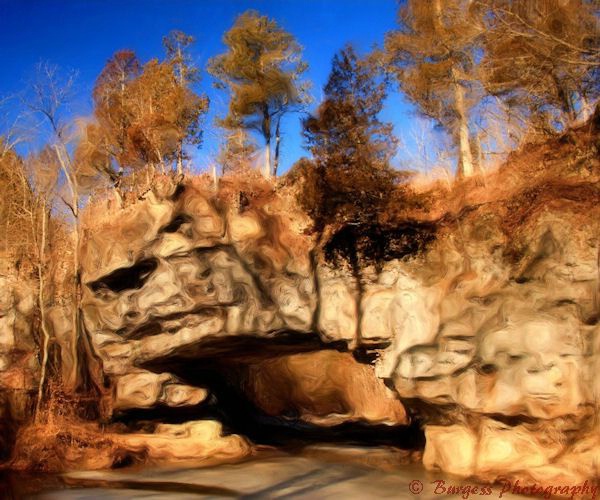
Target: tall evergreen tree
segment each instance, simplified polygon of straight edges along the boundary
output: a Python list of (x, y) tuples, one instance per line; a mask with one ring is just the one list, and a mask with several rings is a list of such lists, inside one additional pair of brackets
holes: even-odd
[(381, 201), (394, 186), (394, 172), (390, 167), (390, 160), (396, 151), (397, 142), (392, 133), (392, 125), (380, 122), (378, 116), (386, 96), (385, 83), (376, 81), (371, 66), (360, 60), (352, 47), (348, 45), (334, 57), (331, 73), (324, 89), (325, 99), (318, 109), (316, 114), (304, 120), (304, 136), (316, 163), (315, 191), (320, 194), (312, 207), (308, 207), (318, 225), (323, 225), (327, 219), (335, 219), (358, 222), (372, 219)]
[[(359, 298), (364, 294), (361, 259), (365, 257), (359, 235), (378, 233), (381, 228), (380, 218), (395, 186), (396, 172), (390, 168), (390, 161), (396, 149), (396, 141), (392, 133), (392, 125), (381, 122), (378, 117), (386, 95), (385, 84), (376, 80), (372, 66), (359, 59), (352, 46), (348, 45), (334, 57), (330, 76), (324, 89), (325, 99), (315, 114), (304, 121), (304, 135), (313, 156), (313, 165), (306, 165), (304, 192), (300, 199), (301, 203), (314, 220), (314, 228), (318, 234), (317, 248), (322, 248), (326, 257), (339, 256), (347, 260), (354, 278)], [(357, 336), (359, 343), (361, 337), (359, 325)]]

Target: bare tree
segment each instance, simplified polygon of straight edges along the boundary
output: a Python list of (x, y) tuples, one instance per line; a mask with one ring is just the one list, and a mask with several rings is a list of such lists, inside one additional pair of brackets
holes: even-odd
[(2, 144), (1, 138), (0, 145), (4, 151), (0, 158), (0, 217), (3, 227), (3, 250), (4, 254), (14, 259), (17, 274), (25, 258), (31, 266), (33, 254), (31, 231), (29, 223), (32, 210), (32, 193), (30, 184), (23, 172), (23, 160), (14, 149), (10, 149)]
[(47, 317), (47, 295), (46, 290), (47, 286), (46, 279), (48, 267), (48, 249), (50, 214), (53, 206), (53, 200), (59, 172), (58, 159), (54, 151), (50, 148), (46, 148), (36, 155), (28, 159), (28, 168), (32, 181), (33, 206), (31, 212), (31, 226), (32, 236), (35, 243), (36, 259), (35, 264), (38, 283), (38, 307), (40, 315), (40, 326), (42, 337), (41, 355), (42, 353), (41, 369), (35, 413), (35, 419), (39, 421), (48, 369), (50, 335)]
[(482, 69), (481, 76), (488, 92), (501, 97), (511, 109), (526, 114), (531, 122), (545, 133), (567, 126), (580, 117), (587, 118), (593, 103), (600, 95), (600, 84), (598, 79), (600, 68), (600, 23), (597, 3), (585, 0), (481, 0), (477, 2), (486, 9), (485, 50), (481, 65)]
[(241, 173), (253, 164), (256, 153), (256, 145), (250, 139), (246, 130), (239, 126), (234, 126), (230, 128), (225, 128), (225, 138), (220, 148), (216, 161), (221, 169), (221, 175), (228, 173)]
[(55, 152), (47, 147), (39, 154), (24, 160), (13, 150), (3, 146), (3, 153), (0, 157), (0, 212), (5, 223), (4, 253), (12, 253), (12, 258), (21, 263), (17, 272), (26, 264), (21, 260), (26, 257), (28, 273), (33, 273), (37, 280), (37, 300), (40, 317), (39, 325), (41, 336), (40, 346), (41, 368), (35, 412), (35, 418), (39, 419), (45, 385), (48, 363), (50, 335), (48, 328), (46, 313), (47, 309), (47, 274), (49, 230), (54, 187), (56, 183), (58, 171)]
[(190, 48), (195, 42), (195, 38), (181, 31), (175, 30), (163, 38), (163, 43), (167, 57), (167, 62), (173, 67), (177, 88), (181, 95), (180, 99), (182, 108), (179, 121), (181, 128), (177, 142), (176, 161), (176, 171), (178, 175), (183, 175), (184, 143), (198, 146), (202, 143), (203, 131), (201, 127), (203, 115), (208, 111), (209, 101), (207, 95), (198, 95), (192, 91), (192, 86), (200, 81), (200, 71), (195, 65), (190, 53)]
[(67, 188), (67, 193), (59, 197), (72, 214), (75, 228), (74, 234), (75, 238), (73, 257), (73, 279), (72, 284), (73, 314), (72, 318), (73, 346), (72, 356), (75, 361), (69, 379), (65, 382), (67, 386), (73, 388), (77, 387), (78, 362), (77, 347), (81, 336), (80, 327), (81, 275), (79, 256), (79, 249), (81, 234), (80, 216), (81, 200), (81, 194), (80, 185), (81, 175), (73, 159), (71, 143), (74, 138), (73, 124), (65, 118), (65, 109), (69, 103), (76, 73), (62, 74), (57, 66), (46, 63), (39, 63), (36, 69), (36, 78), (31, 87), (31, 97), (27, 104), (33, 112), (41, 116), (46, 123), (49, 134), (48, 143), (55, 157), (55, 162), (49, 162), (48, 167), (54, 164), (61, 174), (57, 178), (63, 180)]
[(15, 116), (9, 111), (11, 102), (16, 100), (18, 96), (12, 95), (7, 96), (0, 96), (0, 129), (2, 132), (0, 143), (0, 158), (4, 157), (4, 155), (14, 150), (20, 144), (26, 141), (28, 136), (27, 132), (22, 125), (23, 117), (21, 113)]

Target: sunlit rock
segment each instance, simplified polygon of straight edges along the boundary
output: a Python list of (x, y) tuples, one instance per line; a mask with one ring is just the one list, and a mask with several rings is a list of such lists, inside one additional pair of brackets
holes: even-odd
[[(113, 411), (219, 405), (219, 391), (228, 383), (260, 411), (283, 422), (295, 420), (326, 427), (352, 422), (394, 425), (410, 424), (409, 414), (424, 415), (427, 442), (424, 459), (426, 466), (465, 476), (480, 474), (486, 477), (530, 471), (549, 475), (558, 462), (577, 470), (575, 455), (596, 460), (595, 451), (567, 451), (567, 436), (586, 426), (600, 392), (596, 376), (600, 346), (597, 323), (597, 238), (590, 228), (552, 206), (529, 215), (512, 234), (503, 225), (510, 212), (504, 207), (482, 207), (439, 223), (435, 238), (404, 257), (363, 265), (359, 274), (342, 255), (326, 259), (315, 237), (304, 234), (299, 216), (271, 207), (245, 207), (187, 184), (160, 195), (153, 195), (125, 210), (121, 218), (101, 222), (82, 244), (83, 310), (87, 333), (112, 388), (107, 394)], [(560, 427), (564, 419), (573, 421), (568, 431)]]
[(55, 306), (48, 309), (46, 316), (50, 334), (60, 349), (60, 357), (61, 379), (66, 388), (74, 389), (77, 384), (77, 371), (75, 338), (73, 330), (73, 307)]
[(218, 422), (207, 420), (193, 421), (182, 424), (160, 424), (152, 434), (132, 434), (117, 436), (118, 442), (127, 449), (136, 452), (144, 452), (150, 460), (161, 462), (178, 461), (183, 461), (195, 463), (208, 460), (217, 461), (242, 458), (250, 453), (251, 449), (247, 442), (241, 437), (237, 435), (223, 435), (221, 426)]
[(407, 424), (408, 420), (404, 407), (391, 391), (376, 377), (372, 367), (357, 362), (350, 354), (329, 350), (310, 353), (283, 355), (274, 359), (261, 362), (251, 366), (247, 386), (248, 392), (257, 405), (271, 415), (299, 414), (302, 420), (323, 425), (333, 425), (350, 421), (360, 421), (392, 425)]
[(539, 438), (542, 433), (529, 431), (524, 425), (510, 426), (486, 419), (481, 422), (478, 437), (476, 473), (483, 475), (495, 474), (500, 475), (506, 472), (511, 472), (519, 470), (524, 470), (549, 464), (562, 448), (560, 442), (541, 442)]
[(467, 477), (473, 475), (475, 471), (476, 457), (476, 448), (477, 438), (475, 434), (467, 428), (459, 425), (454, 425), (445, 427), (437, 426), (427, 426), (425, 430), (426, 442), (425, 451), (423, 457), (423, 464), (428, 469), (440, 469), (452, 474), (459, 476)]
[(465, 477), (476, 475), (493, 480), (506, 473), (533, 469), (550, 464), (562, 448), (559, 440), (543, 439), (543, 433), (528, 430), (524, 425), (510, 426), (485, 418), (478, 423), (479, 428), (475, 430), (463, 425), (441, 426), (426, 426), (426, 443), (423, 462), (427, 469), (440, 469), (446, 472)]
[[(394, 295), (387, 309), (387, 322), (391, 331), (391, 346), (383, 352), (380, 360), (377, 364), (376, 370), (378, 375), (383, 378), (391, 378), (400, 364), (400, 356), (416, 346), (426, 346), (434, 341), (439, 325), (439, 316), (434, 306), (439, 300), (439, 292), (423, 285), (409, 275), (399, 270), (396, 275), (396, 279), (391, 281), (387, 288)], [(406, 371), (431, 369), (429, 357), (424, 354), (404, 360), (403, 370)]]
[(479, 353), (483, 365), (496, 372), (494, 385), (490, 388), (489, 395), (482, 410), (489, 413), (517, 414), (523, 412), (536, 417), (552, 417), (578, 412), (583, 399), (580, 383), (580, 372), (578, 368), (582, 362), (581, 339), (576, 325), (563, 322), (556, 318), (538, 313), (537, 315), (529, 314), (523, 319), (513, 318), (504, 329), (492, 331), (482, 336)]
[(11, 277), (0, 276), (0, 389), (24, 391), (22, 394), (37, 387), (37, 381), (39, 374), (39, 364), (36, 354), (37, 347), (33, 335), (34, 306), (35, 302), (34, 285)]
[[(161, 199), (154, 195), (125, 211), (116, 224), (112, 221), (103, 222), (84, 242), (82, 256), (84, 291), (83, 305), (85, 324), (95, 350), (102, 361), (104, 372), (115, 380), (113, 409), (151, 407), (160, 403), (171, 405), (163, 386), (173, 376), (165, 372), (166, 379), (140, 368), (141, 364), (169, 358), (189, 349), (202, 356), (202, 345), (207, 342), (231, 343), (231, 350), (235, 351), (235, 340), (227, 341), (227, 337), (245, 336), (270, 337), (278, 332), (295, 332), (310, 335), (317, 302), (311, 270), (297, 263), (294, 249), (282, 246), (283, 235), (276, 218), (255, 212), (233, 215), (219, 208), (217, 201), (190, 187)], [(127, 233), (132, 240), (126, 252), (113, 245), (115, 235)], [(199, 398), (195, 395), (184, 397), (179, 389), (176, 406), (198, 404)]]
[(317, 271), (319, 286), (319, 311), (318, 322), (319, 332), (329, 341), (341, 340), (354, 342), (356, 338), (358, 325), (358, 303), (355, 286), (348, 273), (342, 272), (320, 265)]
[(0, 276), (0, 460), (8, 459), (18, 426), (27, 421), (39, 382), (39, 363), (33, 331), (35, 297), (34, 292), (34, 284), (11, 276)]
[(144, 371), (132, 373), (116, 378), (115, 396), (113, 404), (114, 409), (139, 408), (147, 408), (162, 404), (173, 407), (197, 405), (206, 398), (207, 392), (202, 389), (179, 383), (176, 378), (166, 373), (160, 374)]

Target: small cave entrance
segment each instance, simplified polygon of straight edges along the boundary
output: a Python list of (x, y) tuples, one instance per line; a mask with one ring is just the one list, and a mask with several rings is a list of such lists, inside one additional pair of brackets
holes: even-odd
[(181, 423), (192, 420), (211, 419), (221, 421), (225, 432), (243, 435), (255, 444), (293, 450), (316, 444), (342, 444), (356, 446), (388, 446), (408, 450), (420, 450), (425, 446), (424, 434), (418, 420), (406, 414), (403, 406), (381, 380), (375, 377), (372, 366), (359, 361), (341, 345), (324, 345), (318, 339), (290, 334), (274, 339), (258, 339), (254, 337), (227, 339), (227, 346), (218, 341), (199, 350), (181, 351), (159, 361), (145, 364), (144, 368), (157, 372), (168, 372), (177, 376), (183, 383), (209, 389), (209, 399), (194, 407), (178, 408), (163, 407), (123, 412), (116, 419), (139, 429), (150, 429), (155, 422)]

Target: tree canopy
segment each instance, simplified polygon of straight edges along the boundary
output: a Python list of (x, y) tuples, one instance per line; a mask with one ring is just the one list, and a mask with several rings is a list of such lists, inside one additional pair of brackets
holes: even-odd
[[(480, 134), (474, 123), (484, 121), (494, 98), (499, 98), (510, 119), (517, 118), (528, 126), (538, 127), (546, 134), (563, 129), (580, 116), (587, 116), (599, 94), (598, 78), (600, 50), (600, 30), (597, 3), (586, 0), (436, 0), (430, 1), (408, 0), (398, 11), (398, 29), (387, 34), (382, 62), (388, 72), (392, 74), (400, 89), (422, 114), (436, 121), (451, 137), (458, 150), (457, 176), (469, 176), (476, 173)], [(489, 109), (480, 109), (486, 102)]]
[(423, 114), (439, 123), (453, 138), (459, 149), (457, 174), (467, 176), (474, 174), (473, 156), (471, 149), (470, 111), (482, 97), (482, 88), (477, 72), (483, 29), (481, 12), (476, 3), (468, 0), (434, 0), (427, 2), (410, 0), (399, 9), (398, 17), (399, 29), (386, 35), (385, 46), (385, 64), (396, 80), (404, 94), (412, 101)]
[(386, 93), (385, 83), (377, 81), (371, 65), (359, 59), (353, 47), (348, 45), (334, 57), (330, 76), (324, 88), (325, 99), (318, 109), (316, 114), (304, 120), (304, 136), (315, 161), (316, 171), (311, 190), (317, 193), (317, 199), (310, 200), (306, 207), (317, 221), (326, 218), (337, 218), (355, 220), (373, 215), (393, 186), (395, 176), (389, 162), (396, 150), (397, 142), (392, 132), (392, 125), (380, 122), (378, 115), (382, 108)]
[(200, 145), (202, 138), (202, 119), (208, 108), (209, 102), (207, 96), (195, 93), (191, 85), (198, 80), (198, 71), (190, 64), (187, 49), (194, 39), (181, 32), (174, 32), (163, 39), (168, 57), (165, 61), (153, 59), (142, 65), (131, 50), (119, 51), (109, 60), (98, 78), (93, 92), (95, 121), (89, 124), (81, 146), (85, 148), (81, 153), (82, 160), (88, 161), (107, 174), (115, 186), (119, 188), (124, 174), (149, 167), (159, 167), (164, 173), (175, 163), (178, 174), (182, 173), (185, 143)]
[[(248, 11), (239, 16), (232, 27), (224, 36), (223, 41), (227, 48), (226, 52), (211, 59), (208, 67), (210, 72), (215, 78), (217, 87), (229, 89), (230, 97), (228, 115), (221, 120), (221, 124), (229, 129), (240, 126), (246, 129), (258, 131), (265, 141), (266, 155), (264, 171), (267, 176), (277, 173), (278, 156), (271, 162), (271, 144), (273, 136), (279, 129), (278, 124), (283, 114), (307, 101), (306, 86), (300, 79), (308, 66), (301, 60), (301, 48), (292, 35), (284, 30), (274, 21), (253, 11)], [(275, 140), (281, 140), (279, 134)]]
[(512, 108), (520, 110), (535, 125), (551, 131), (555, 122), (564, 127), (581, 115), (587, 116), (590, 111), (589, 105), (600, 96), (600, 87), (598, 70), (600, 58), (600, 23), (593, 2), (582, 0), (559, 1), (555, 0), (497, 0), (492, 2), (488, 0), (486, 4), (486, 31), (482, 62), (482, 79), (488, 91), (506, 100)]

